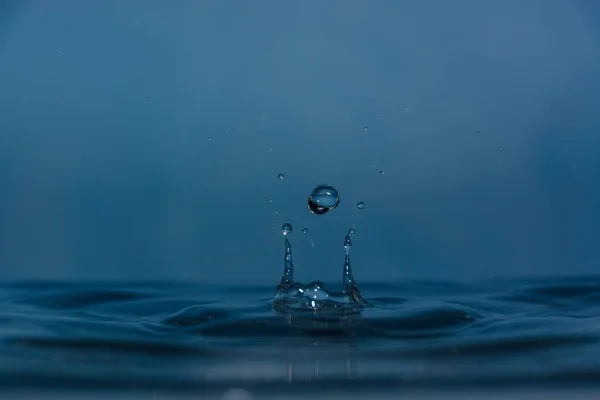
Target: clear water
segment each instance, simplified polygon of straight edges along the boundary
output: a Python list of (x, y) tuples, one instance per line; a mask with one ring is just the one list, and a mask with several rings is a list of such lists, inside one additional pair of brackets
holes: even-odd
[(0, 398), (120, 398), (213, 398), (217, 399), (306, 398), (356, 399), (361, 398), (462, 398), (597, 398), (600, 393), (600, 277), (575, 277), (558, 279), (498, 280), (471, 282), (385, 282), (356, 284), (351, 265), (352, 240), (357, 232), (352, 226), (342, 242), (345, 252), (340, 282), (295, 282), (291, 240), (292, 225), (283, 224), (283, 272), (278, 285), (246, 286), (222, 286), (182, 283), (103, 283), (20, 282), (0, 285)]
[(410, 398), (531, 398), (532, 390), (549, 398), (597, 398), (600, 387), (600, 277), (583, 277), (465, 282), (400, 282), (362, 283), (360, 292), (353, 276), (350, 257), (355, 229), (351, 227), (344, 241), (345, 257), (340, 282), (303, 284), (294, 281), (292, 250), (288, 234), (283, 235), (284, 267), (279, 285), (247, 286), (220, 286), (184, 283), (96, 283), (24, 282), (0, 285), (0, 398), (78, 398), (103, 395), (112, 398), (208, 398), (231, 399), (278, 398), (398, 398), (410, 394)]
[(232, 388), (244, 389), (256, 397), (287, 394), (296, 396), (331, 393), (365, 396), (436, 390), (448, 395), (468, 389), (495, 393), (500, 389), (597, 389), (600, 385), (600, 277), (549, 280), (495, 281), (463, 283), (433, 282), (362, 283), (360, 292), (372, 304), (354, 315), (322, 317), (304, 313), (279, 313), (273, 310), (274, 285), (252, 287), (170, 283), (114, 283), (106, 284), (30, 282), (6, 284), (0, 288), (0, 397), (38, 390), (46, 394), (65, 389), (94, 392), (146, 393), (138, 399), (175, 393), (218, 398)]

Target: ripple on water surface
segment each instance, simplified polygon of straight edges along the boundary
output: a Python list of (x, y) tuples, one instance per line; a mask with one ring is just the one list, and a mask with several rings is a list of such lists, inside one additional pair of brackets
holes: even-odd
[[(600, 381), (599, 322), (600, 309), (595, 278), (554, 281), (490, 281), (466, 285), (448, 282), (410, 282), (363, 285), (361, 293), (369, 307), (338, 298), (334, 303), (354, 305), (356, 313), (307, 308), (274, 310), (272, 285), (242, 288), (184, 284), (113, 284), (97, 285), (27, 283), (2, 286), (0, 297), (0, 390), (43, 388), (120, 389), (134, 385), (140, 390), (191, 390), (198, 394), (240, 386), (252, 392), (290, 390), (290, 383), (298, 392), (339, 385), (348, 391), (420, 387), (485, 387), (581, 385), (597, 386)], [(337, 284), (316, 282), (304, 285), (293, 283), (287, 290), (333, 287)], [(318, 293), (318, 301), (325, 301), (326, 293)]]

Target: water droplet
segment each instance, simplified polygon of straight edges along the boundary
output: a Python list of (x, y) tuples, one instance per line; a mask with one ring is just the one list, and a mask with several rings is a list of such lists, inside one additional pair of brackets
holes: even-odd
[(275, 214), (278, 215), (279, 213), (279, 211), (277, 210), (275, 210)]
[(212, 137), (208, 137), (208, 141), (212, 141)]
[(272, 224), (274, 228), (276, 226), (276, 222), (274, 222)]
[(369, 127), (368, 129), (368, 126), (364, 126), (363, 130), (364, 128), (364, 131), (368, 131)]
[(357, 204), (357, 208), (362, 210), (363, 208), (364, 210), (364, 202), (360, 201)]
[(267, 201), (269, 201), (269, 203), (273, 203), (273, 199), (271, 198)]
[(283, 174), (279, 174), (278, 177), (279, 180), (283, 180), (284, 179), (284, 175)]
[(288, 234), (292, 232), (292, 228), (291, 224), (287, 223), (285, 223), (282, 227), (282, 232), (283, 236), (287, 236)]
[(319, 215), (325, 214), (327, 212), (335, 208), (339, 203), (339, 195), (336, 189), (328, 185), (319, 185), (313, 190), (308, 198), (308, 207), (312, 213)]
[(379, 173), (381, 174), (379, 175), (384, 175), (384, 171), (382, 170), (381, 169)]
[(302, 230), (302, 234), (307, 234), (308, 231), (307, 228), (305, 228)]

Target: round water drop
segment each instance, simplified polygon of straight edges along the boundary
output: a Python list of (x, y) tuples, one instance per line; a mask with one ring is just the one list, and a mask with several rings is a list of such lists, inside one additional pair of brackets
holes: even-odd
[(380, 172), (380, 175), (384, 175), (384, 171), (382, 169)]
[(322, 215), (338, 206), (339, 202), (339, 195), (336, 189), (328, 185), (319, 185), (313, 190), (308, 198), (308, 207), (313, 214)]
[(208, 141), (212, 141), (212, 137), (208, 137)]
[(368, 129), (368, 126), (364, 126), (363, 130), (364, 128), (364, 131), (368, 131), (369, 127)]
[(278, 177), (279, 180), (283, 180), (284, 179), (284, 175), (283, 174), (279, 174)]
[(283, 236), (287, 236), (288, 234), (292, 232), (292, 228), (291, 224), (287, 223), (285, 223), (282, 227), (282, 232)]
[(357, 204), (357, 208), (362, 210), (363, 208), (364, 210), (364, 202), (360, 201)]
[(273, 199), (271, 198), (267, 201), (269, 201), (269, 203), (273, 203)]
[(302, 234), (307, 234), (308, 231), (307, 228), (305, 228), (302, 230)]

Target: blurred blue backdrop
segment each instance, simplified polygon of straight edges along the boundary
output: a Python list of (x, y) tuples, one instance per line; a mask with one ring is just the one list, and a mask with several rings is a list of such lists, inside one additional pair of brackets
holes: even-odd
[[(597, 272), (600, 258), (600, 7), (598, 2), (553, 0), (455, 1), (193, 1), (107, 0), (1, 1), (0, 7), (0, 279), (177, 279), (277, 283), (283, 267), (282, 223), (290, 221), (298, 279), (341, 279), (344, 233), (356, 223), (353, 258), (357, 282), (410, 278), (458, 278)], [(323, 182), (337, 187), (342, 200), (337, 210), (319, 217), (308, 213), (305, 200), (313, 187)]]

